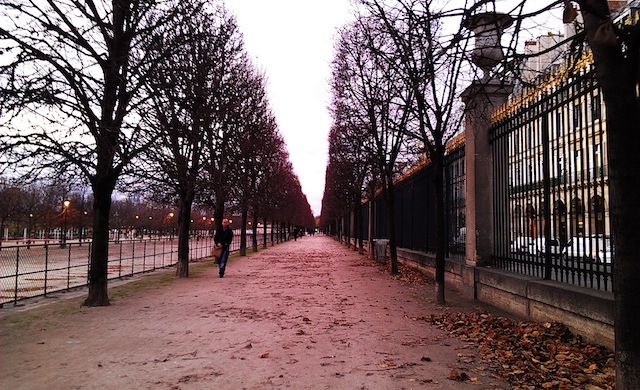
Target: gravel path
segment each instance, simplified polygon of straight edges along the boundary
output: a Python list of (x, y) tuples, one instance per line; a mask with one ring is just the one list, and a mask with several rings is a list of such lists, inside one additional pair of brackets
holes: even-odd
[[(99, 308), (78, 308), (83, 297), (48, 300), (47, 305), (36, 305), (20, 311), (0, 308), (0, 389), (492, 389), (510, 387), (480, 368), (463, 362), (473, 353), (473, 349), (420, 319), (443, 310), (470, 311), (472, 306), (452, 293), (448, 294), (449, 305), (445, 308), (435, 305), (433, 285), (413, 285), (390, 275), (381, 267), (327, 237), (315, 236), (284, 243), (244, 258), (233, 258), (228, 265), (225, 277), (220, 279), (211, 262), (187, 279), (174, 279), (169, 272), (147, 276), (155, 282), (121, 296), (111, 294), (112, 306)], [(453, 369), (470, 377), (463, 381), (449, 379)]]

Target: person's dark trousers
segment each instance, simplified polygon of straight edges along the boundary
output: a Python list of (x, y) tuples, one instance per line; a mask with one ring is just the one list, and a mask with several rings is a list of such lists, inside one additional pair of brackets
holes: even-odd
[(219, 260), (219, 276), (222, 278), (224, 275), (228, 258), (229, 254), (229, 249), (227, 246), (225, 249), (224, 247)]

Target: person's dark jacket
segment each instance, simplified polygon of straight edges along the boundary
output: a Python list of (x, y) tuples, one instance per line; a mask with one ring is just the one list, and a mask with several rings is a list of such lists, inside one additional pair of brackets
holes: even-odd
[(215, 244), (221, 243), (224, 249), (224, 247), (228, 248), (231, 244), (233, 237), (233, 231), (229, 228), (226, 229), (222, 228), (215, 233), (214, 240)]

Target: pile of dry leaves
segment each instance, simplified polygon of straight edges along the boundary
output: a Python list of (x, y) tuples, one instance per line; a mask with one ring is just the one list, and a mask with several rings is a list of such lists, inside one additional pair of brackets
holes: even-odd
[(519, 322), (511, 319), (484, 313), (449, 313), (427, 317), (426, 321), (446, 331), (452, 336), (468, 342), (477, 347), (480, 361), (475, 361), (476, 357), (462, 354), (458, 355), (464, 362), (476, 364), (479, 369), (488, 369), (513, 384), (515, 389), (580, 389), (593, 390), (615, 389), (615, 370), (613, 352), (603, 347), (586, 343), (579, 337), (572, 334), (564, 325), (556, 323)]
[[(450, 336), (459, 338), (477, 349), (479, 355), (459, 353), (460, 362), (476, 365), (479, 370), (490, 370), (497, 376), (506, 380), (513, 385), (515, 390), (543, 389), (566, 390), (573, 389), (596, 390), (610, 390), (615, 388), (615, 368), (613, 352), (604, 347), (586, 343), (578, 335), (573, 335), (567, 327), (558, 323), (521, 322), (484, 312), (473, 313), (448, 313), (420, 318), (448, 332)], [(393, 277), (409, 285), (433, 284), (433, 279), (412, 267), (401, 265), (400, 274)], [(463, 372), (453, 370), (449, 380), (470, 380), (469, 376)], [(386, 272), (390, 272), (390, 265), (388, 261), (383, 267)]]

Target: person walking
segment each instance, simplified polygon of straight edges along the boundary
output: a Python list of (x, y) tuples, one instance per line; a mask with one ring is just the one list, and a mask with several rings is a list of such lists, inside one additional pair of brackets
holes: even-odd
[(217, 231), (214, 237), (214, 243), (217, 248), (222, 248), (222, 252), (221, 252), (218, 265), (219, 265), (219, 277), (223, 278), (225, 273), (226, 265), (229, 255), (230, 247), (233, 237), (233, 231), (229, 227), (230, 223), (228, 219), (224, 218), (222, 221), (222, 228)]

